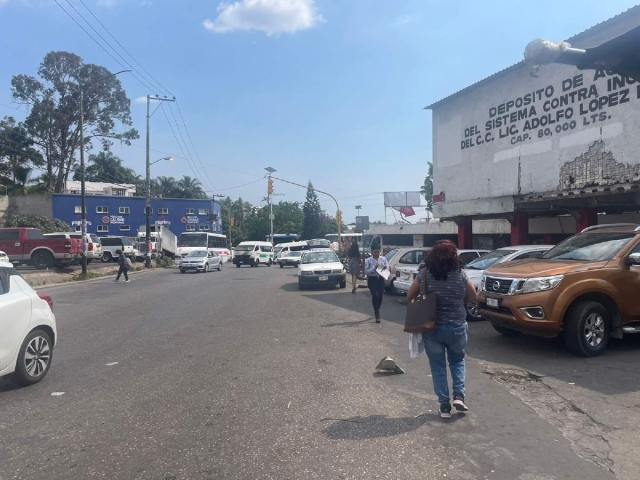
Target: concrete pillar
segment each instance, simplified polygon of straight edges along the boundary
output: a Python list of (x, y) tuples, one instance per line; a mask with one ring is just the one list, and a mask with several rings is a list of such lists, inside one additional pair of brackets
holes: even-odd
[(522, 212), (515, 212), (513, 215), (513, 222), (511, 225), (511, 246), (526, 245), (530, 243), (529, 236), (529, 214)]
[(473, 248), (472, 229), (472, 217), (456, 217), (456, 223), (458, 227), (458, 249), (468, 249)]
[(597, 225), (597, 210), (593, 209), (582, 209), (577, 212), (579, 214), (576, 220), (576, 233), (578, 233), (590, 226)]

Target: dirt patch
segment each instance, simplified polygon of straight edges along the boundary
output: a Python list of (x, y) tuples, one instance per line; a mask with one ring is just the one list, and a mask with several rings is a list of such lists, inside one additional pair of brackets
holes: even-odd
[[(23, 277), (28, 284), (32, 287), (37, 287), (85, 280), (113, 275), (115, 276), (119, 267), (116, 265), (110, 265), (93, 269), (88, 272), (88, 276), (84, 278), (76, 271), (67, 272), (45, 271), (30, 274)], [(141, 265), (134, 265), (131, 271), (139, 271), (145, 268)]]

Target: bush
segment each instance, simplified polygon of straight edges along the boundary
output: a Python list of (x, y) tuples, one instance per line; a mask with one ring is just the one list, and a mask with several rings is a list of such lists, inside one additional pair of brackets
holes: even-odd
[(37, 215), (16, 215), (10, 217), (6, 223), (6, 227), (27, 227), (40, 229), (43, 233), (64, 232), (69, 232), (74, 230), (69, 224), (58, 219), (50, 219), (46, 217)]

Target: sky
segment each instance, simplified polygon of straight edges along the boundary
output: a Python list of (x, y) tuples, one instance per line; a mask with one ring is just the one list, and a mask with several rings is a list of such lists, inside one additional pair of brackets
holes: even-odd
[[(562, 41), (635, 5), (631, 0), (596, 0), (532, 1), (371, 0), (0, 0), (0, 114), (23, 119), (27, 108), (16, 104), (11, 97), (11, 77), (18, 74), (35, 75), (45, 54), (55, 50), (73, 52), (89, 63), (99, 64), (114, 72), (123, 70), (122, 61), (80, 18), (71, 5), (136, 69), (135, 75), (122, 73), (119, 77), (130, 99), (133, 121), (141, 136), (132, 146), (112, 148), (127, 165), (143, 175), (145, 162), (145, 118), (147, 93), (176, 96), (187, 131), (175, 106), (173, 111), (187, 147), (178, 132), (174, 135), (161, 109), (151, 119), (152, 161), (172, 154), (176, 161), (160, 162), (152, 166), (152, 176), (198, 176), (208, 193), (226, 195), (259, 204), (266, 195), (265, 167), (275, 168), (279, 177), (305, 185), (309, 181), (338, 198), (345, 222), (354, 222), (356, 204), (373, 221), (395, 222), (391, 209), (385, 214), (382, 191), (419, 191), (432, 156), (431, 114), (423, 107), (521, 60), (526, 44), (534, 38)], [(307, 190), (275, 181), (276, 200), (303, 201)], [(113, 59), (70, 19), (63, 7), (113, 55)], [(323, 208), (335, 215), (333, 200), (319, 194)], [(135, 58), (136, 64), (119, 48), (113, 37)], [(102, 29), (90, 12), (108, 29), (112, 37)], [(415, 218), (424, 217), (423, 206)]]

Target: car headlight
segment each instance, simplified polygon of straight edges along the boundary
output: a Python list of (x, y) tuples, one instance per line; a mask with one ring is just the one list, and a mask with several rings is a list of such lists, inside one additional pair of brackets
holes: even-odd
[(524, 283), (520, 289), (516, 290), (516, 293), (524, 294), (550, 290), (558, 286), (563, 279), (565, 275), (555, 275), (557, 276), (542, 277), (526, 279)]
[(313, 274), (313, 272), (311, 271), (301, 271), (301, 275), (306, 276), (314, 275)]
[(486, 278), (487, 278), (486, 274), (483, 274), (482, 277), (480, 287), (480, 291), (486, 291), (485, 286), (486, 282)]

